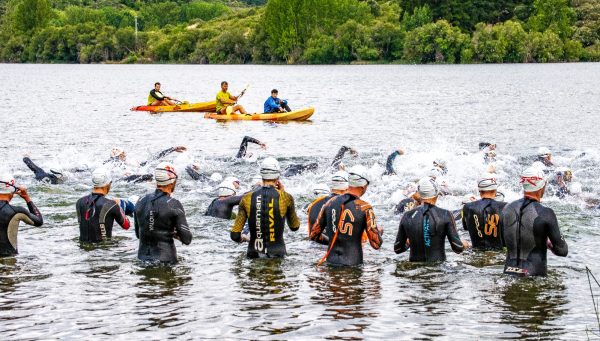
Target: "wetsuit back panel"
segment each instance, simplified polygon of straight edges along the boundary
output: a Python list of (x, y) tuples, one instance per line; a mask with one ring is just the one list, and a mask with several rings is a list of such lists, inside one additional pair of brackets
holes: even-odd
[(85, 242), (96, 243), (112, 238), (112, 228), (115, 221), (126, 229), (129, 229), (129, 222), (124, 213), (116, 202), (108, 199), (102, 195), (93, 193), (79, 199), (76, 204), (77, 215), (80, 231), (80, 241)]
[(462, 219), (463, 228), (468, 230), (473, 248), (485, 250), (501, 250), (503, 247), (503, 226), (502, 211), (506, 203), (497, 201), (492, 199), (482, 199), (474, 202), (467, 203), (463, 208)]

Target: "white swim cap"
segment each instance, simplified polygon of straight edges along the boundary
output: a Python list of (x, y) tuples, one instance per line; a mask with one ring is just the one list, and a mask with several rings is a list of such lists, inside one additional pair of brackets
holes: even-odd
[(497, 190), (498, 186), (496, 178), (496, 175), (489, 173), (484, 173), (480, 178), (478, 181), (478, 187), (479, 191), (490, 191)]
[(124, 154), (124, 150), (118, 147), (113, 147), (111, 151), (111, 157), (118, 157), (123, 154)]
[(523, 171), (520, 181), (522, 185), (525, 192), (535, 192), (545, 187), (546, 183), (543, 172), (541, 169), (534, 167), (529, 167)]
[(370, 181), (367, 168), (361, 165), (356, 165), (348, 170), (348, 179), (350, 187), (363, 187), (369, 185)]
[(220, 173), (216, 172), (210, 176), (210, 180), (214, 182), (221, 182), (223, 180), (223, 176)]
[(112, 183), (112, 179), (110, 175), (110, 172), (105, 168), (98, 168), (92, 172), (92, 181), (94, 188), (99, 188), (107, 186)]
[(347, 172), (343, 171), (339, 171), (335, 173), (334, 173), (331, 179), (331, 188), (334, 190), (346, 190), (348, 187), (349, 183), (349, 175)]
[(5, 174), (0, 174), (0, 194), (11, 194), (16, 192), (17, 188), (15, 185), (15, 180), (13, 176), (7, 173), (3, 173)]
[(280, 167), (279, 163), (276, 159), (272, 157), (268, 157), (263, 160), (260, 167), (260, 172), (262, 179), (267, 180), (277, 180), (280, 176)]
[(540, 147), (538, 150), (538, 156), (544, 157), (552, 155), (552, 153), (549, 148), (545, 147)]
[(505, 196), (502, 192), (498, 191), (496, 193), (495, 201), (504, 202), (505, 198)]
[(235, 195), (237, 192), (232, 182), (228, 181), (223, 181), (223, 182), (219, 184), (218, 191), (218, 196), (221, 197)]
[(447, 162), (445, 160), (438, 158), (438, 159), (433, 160), (434, 166), (438, 166), (444, 169), (447, 167)]
[(315, 197), (322, 195), (328, 195), (330, 192), (329, 187), (325, 184), (316, 184), (312, 189), (312, 193), (313, 193)]
[(157, 185), (164, 186), (174, 183), (178, 177), (176, 173), (175, 169), (173, 165), (167, 162), (161, 162), (156, 168), (154, 174)]
[(417, 190), (419, 194), (422, 199), (430, 199), (438, 196), (439, 192), (439, 186), (437, 182), (433, 178), (429, 177), (425, 177), (420, 179), (417, 186)]

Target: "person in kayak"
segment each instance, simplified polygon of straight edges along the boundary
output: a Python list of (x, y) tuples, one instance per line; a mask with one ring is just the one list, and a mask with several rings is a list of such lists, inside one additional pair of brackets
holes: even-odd
[(282, 100), (278, 98), (278, 90), (274, 88), (271, 92), (271, 96), (265, 101), (264, 106), (264, 113), (275, 113), (290, 112), (292, 111), (288, 104), (287, 100)]
[(238, 151), (236, 155), (236, 158), (240, 158), (251, 157), (252, 153), (247, 153), (248, 147), (248, 143), (251, 143), (259, 145), (262, 149), (266, 149), (267, 145), (264, 143), (256, 139), (249, 136), (244, 136), (244, 137), (241, 143)]
[(326, 261), (330, 265), (351, 266), (363, 264), (362, 236), (365, 232), (372, 248), (377, 250), (381, 248), (383, 229), (376, 223), (376, 218), (371, 205), (360, 198), (367, 190), (370, 183), (367, 169), (363, 166), (357, 165), (348, 170), (348, 189), (346, 193), (338, 195), (329, 200), (322, 208), (317, 219), (310, 232), (310, 239), (319, 242), (323, 242), (323, 232), (327, 235), (329, 247), (325, 256), (321, 259), (320, 264)]
[[(285, 192), (283, 184), (279, 181), (280, 173), (280, 165), (276, 159), (269, 157), (262, 161), (260, 171), (263, 181), (263, 186), (257, 190), (245, 194), (240, 203), (238, 213), (230, 234), (232, 240), (239, 243), (248, 239), (247, 258), (279, 258), (286, 256), (286, 248), (283, 234), (286, 220), (291, 231), (298, 231), (300, 224), (294, 205), (294, 199), (289, 193)], [(248, 220), (250, 236), (242, 235), (243, 228)]]
[(151, 106), (175, 106), (176, 104), (174, 101), (174, 99), (164, 95), (160, 92), (161, 85), (158, 81), (154, 85), (154, 89), (151, 90), (148, 97), (148, 105)]
[(395, 160), (398, 156), (406, 154), (404, 153), (406, 152), (402, 149), (398, 149), (392, 153), (387, 157), (386, 164), (386, 169), (383, 175), (396, 175), (396, 172), (393, 166)]
[(121, 208), (121, 202), (118, 200), (110, 200), (105, 197), (110, 191), (112, 182), (108, 170), (101, 168), (97, 168), (92, 174), (93, 189), (91, 194), (85, 196), (79, 199), (76, 204), (76, 209), (80, 232), (80, 241), (90, 243), (98, 243), (112, 238), (112, 228), (115, 221), (125, 230), (130, 229), (130, 222)]
[(463, 228), (469, 232), (471, 243), (474, 249), (481, 250), (500, 250), (504, 247), (503, 236), (503, 226), (502, 211), (507, 203), (496, 201), (497, 190), (498, 186), (495, 175), (487, 173), (478, 180), (478, 188), (481, 199), (473, 202), (469, 202), (464, 205), (462, 211), (462, 222)]
[[(310, 163), (302, 164), (292, 164), (287, 166), (284, 172), (283, 177), (290, 177), (299, 175), (307, 171), (314, 171), (319, 168), (319, 164), (315, 162)], [(351, 148), (346, 146), (342, 146), (334, 157), (331, 165), (331, 169), (336, 170), (343, 168), (342, 161), (348, 151), (354, 158), (358, 155), (357, 151)]]
[(60, 184), (64, 183), (65, 179), (64, 175), (59, 172), (54, 170), (50, 170), (50, 172), (47, 172), (43, 169), (35, 164), (28, 156), (23, 158), (23, 161), (27, 166), (34, 174), (36, 180), (39, 181), (51, 184)]
[(221, 84), (221, 90), (216, 96), (216, 113), (224, 115), (235, 114), (233, 113), (239, 112), (244, 115), (248, 115), (245, 109), (241, 105), (237, 104), (237, 100), (244, 94), (245, 90), (238, 96), (231, 95), (228, 91), (228, 83), (224, 80)]
[(444, 245), (444, 239), (447, 238), (453, 251), (458, 254), (462, 252), (469, 246), (468, 242), (460, 239), (456, 227), (454, 218), (451, 212), (436, 206), (439, 190), (438, 184), (431, 177), (424, 177), (418, 183), (418, 191), (422, 201), (422, 205), (404, 214), (401, 220), (393, 250), (398, 254), (404, 252), (410, 248), (409, 262), (432, 262), (445, 261), (446, 257)]
[[(29, 196), (25, 187), (19, 187), (15, 185), (15, 180), (10, 174), (0, 174), (0, 257), (11, 257), (18, 254), (18, 245), (17, 240), (19, 225), (21, 221), (27, 224), (38, 227), (43, 225), (43, 218), (40, 212)], [(15, 194), (24, 199), (27, 205), (27, 209), (19, 206), (14, 206), (10, 204)]]
[(154, 193), (149, 194), (140, 199), (136, 205), (134, 217), (135, 221), (135, 232), (139, 242), (138, 258), (143, 262), (173, 264), (177, 263), (177, 254), (174, 240), (177, 239), (187, 246), (192, 242), (192, 234), (188, 226), (184, 209), (181, 203), (171, 196), (176, 186), (178, 177), (173, 166), (163, 161), (156, 168), (154, 174), (157, 188)]
[(543, 170), (531, 166), (522, 172), (521, 179), (524, 192), (524, 197), (507, 205), (503, 211), (504, 235), (507, 251), (504, 273), (519, 276), (545, 276), (547, 272), (547, 249), (558, 256), (565, 257), (568, 253), (568, 247), (559, 227), (557, 219), (553, 210), (542, 205), (540, 201), (544, 194), (546, 186)]
[(207, 209), (205, 216), (209, 216), (224, 219), (233, 219), (235, 216), (233, 212), (234, 207), (239, 205), (239, 204), (243, 196), (237, 196), (237, 190), (231, 182), (227, 181), (223, 181), (218, 188), (218, 197), (213, 200)]
[(569, 189), (568, 184), (572, 182), (572, 177), (573, 177), (571, 169), (565, 167), (561, 167), (557, 169), (557, 170), (549, 181), (549, 185), (553, 187), (558, 198), (563, 199), (568, 195), (572, 194)]
[[(318, 218), (322, 208), (328, 201), (337, 196), (345, 193), (349, 187), (348, 180), (348, 173), (344, 171), (339, 171), (334, 173), (331, 179), (330, 192), (322, 195), (315, 199), (307, 208), (308, 224), (308, 234), (309, 236)], [(320, 235), (322, 236), (312, 239), (318, 243), (326, 245), (329, 243), (329, 237), (325, 234)]]

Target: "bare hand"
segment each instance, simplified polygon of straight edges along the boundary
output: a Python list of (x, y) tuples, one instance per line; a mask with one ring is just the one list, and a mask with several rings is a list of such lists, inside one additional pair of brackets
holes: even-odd
[(275, 185), (275, 188), (281, 191), (284, 191), (284, 187), (283, 183), (279, 180), (278, 179)]
[(401, 148), (397, 150), (397, 151), (399, 155), (403, 155), (405, 154), (405, 150)]
[(358, 154), (358, 152), (354, 149), (350, 148), (350, 150), (349, 150), (352, 156), (356, 157)]
[(241, 242), (249, 242), (250, 240), (250, 236), (247, 234), (242, 234), (241, 237)]
[(471, 246), (469, 242), (463, 239), (462, 242), (464, 250), (465, 249), (469, 249)]
[(23, 186), (19, 186), (17, 191), (16, 194), (20, 196), (22, 198), (27, 202), (30, 202), (31, 200), (26, 189), (27, 188)]
[(260, 146), (262, 149), (267, 149), (267, 144), (265, 143), (261, 143)]
[(180, 153), (185, 151), (188, 149), (184, 146), (176, 146), (175, 148), (174, 146), (174, 151)]

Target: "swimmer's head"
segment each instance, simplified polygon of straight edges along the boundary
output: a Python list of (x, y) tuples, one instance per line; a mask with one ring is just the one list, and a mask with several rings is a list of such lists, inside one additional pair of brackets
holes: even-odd
[(111, 151), (111, 158), (119, 158), (119, 159), (124, 161), (126, 158), (126, 154), (123, 149), (122, 149), (118, 147), (114, 147)]
[(316, 184), (312, 189), (312, 193), (315, 198), (321, 196), (330, 194), (330, 192), (329, 187), (325, 184)]
[(550, 159), (552, 155), (552, 153), (549, 148), (545, 147), (540, 147), (537, 152), (537, 156), (540, 158), (546, 159)]
[(543, 171), (541, 169), (534, 167), (529, 167), (523, 171), (520, 181), (522, 185), (525, 192), (536, 192), (546, 187), (546, 182)]
[(228, 176), (222, 181), (225, 182), (229, 182), (233, 185), (236, 190), (240, 188), (241, 186), (241, 182), (237, 177), (233, 176)]
[(15, 180), (13, 176), (11, 174), (7, 173), (2, 173), (4, 174), (0, 174), (0, 194), (7, 195), (12, 195), (17, 192), (18, 188), (15, 184)]
[(482, 175), (478, 181), (478, 189), (480, 192), (485, 191), (496, 191), (498, 187), (496, 176), (495, 174), (487, 173), (486, 173)]
[(104, 168), (98, 168), (92, 172), (92, 183), (94, 188), (103, 188), (111, 185), (112, 181), (112, 179), (108, 170)]
[(173, 165), (167, 162), (161, 162), (156, 168), (154, 174), (155, 179), (158, 186), (167, 186), (176, 183), (178, 178), (177, 174)]
[(347, 172), (343, 171), (336, 171), (338, 172), (334, 173), (331, 179), (331, 189), (333, 190), (337, 190), (344, 191), (348, 189), (349, 183), (349, 179), (348, 181), (349, 176)]
[(505, 198), (505, 197), (504, 193), (500, 192), (501, 191), (496, 191), (496, 195), (495, 200), (500, 202), (504, 202)]
[(439, 186), (437, 182), (433, 178), (429, 177), (425, 177), (420, 179), (417, 185), (417, 191), (419, 195), (423, 200), (436, 198), (439, 194)]
[(223, 180), (223, 176), (220, 173), (216, 172), (210, 176), (210, 180), (213, 182), (221, 182)]
[(279, 179), (281, 171), (279, 162), (273, 157), (268, 157), (263, 160), (260, 167), (260, 173), (263, 180), (275, 180)]
[(348, 171), (348, 175), (349, 187), (367, 187), (370, 183), (370, 177), (367, 168), (361, 165), (357, 165), (352, 167)]
[(218, 191), (218, 196), (221, 197), (231, 196), (236, 194), (237, 192), (232, 182), (226, 180), (219, 184)]
[(447, 162), (444, 160), (439, 158), (433, 161), (433, 166), (442, 170), (442, 172), (445, 172), (447, 169)]
[(566, 167), (560, 167), (562, 168), (557, 169), (564, 182), (571, 182), (573, 178), (572, 170)]

